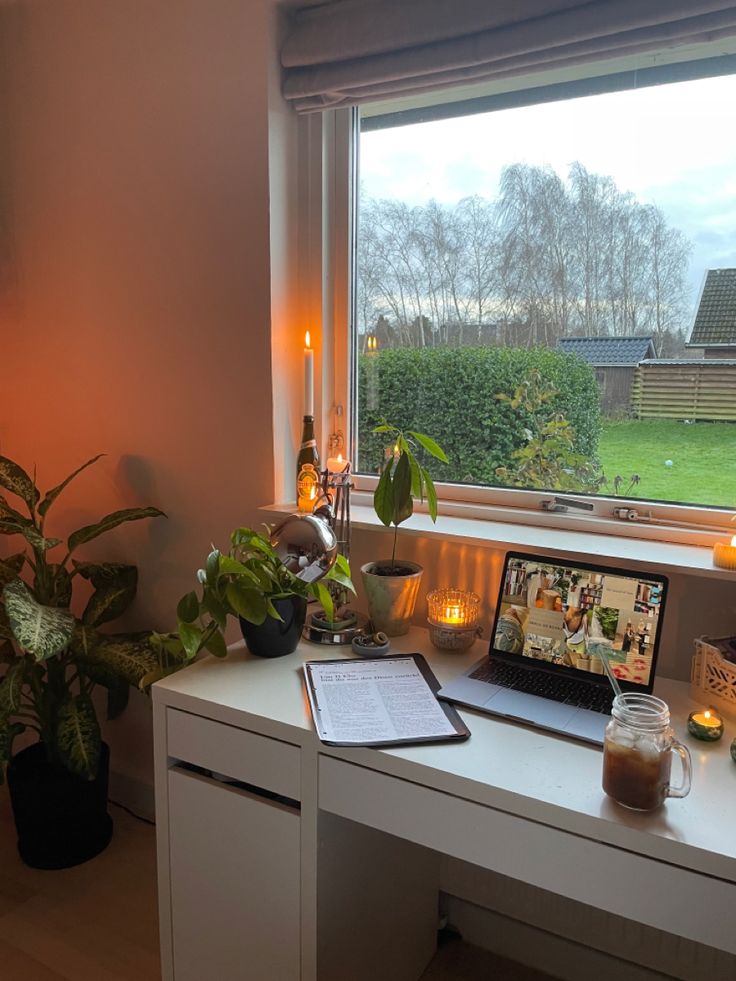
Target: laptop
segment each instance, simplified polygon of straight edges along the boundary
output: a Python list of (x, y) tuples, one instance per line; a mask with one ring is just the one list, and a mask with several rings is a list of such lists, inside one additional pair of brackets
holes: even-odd
[(614, 695), (599, 653), (605, 653), (623, 691), (651, 693), (653, 686), (668, 583), (666, 576), (513, 552), (506, 555), (488, 655), (439, 691), (437, 697), (601, 746)]

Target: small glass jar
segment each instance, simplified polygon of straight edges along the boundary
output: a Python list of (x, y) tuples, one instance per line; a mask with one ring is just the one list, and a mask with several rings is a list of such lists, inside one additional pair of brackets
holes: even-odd
[[(653, 695), (634, 693), (625, 693), (613, 699), (612, 716), (605, 733), (602, 783), (604, 791), (618, 803), (631, 809), (649, 811), (659, 807), (667, 797), (683, 798), (689, 793), (691, 784), (691, 759), (688, 749), (676, 740), (670, 724), (670, 713), (666, 703)], [(680, 757), (683, 773), (681, 786), (673, 787), (670, 782), (671, 766), (673, 753)]]

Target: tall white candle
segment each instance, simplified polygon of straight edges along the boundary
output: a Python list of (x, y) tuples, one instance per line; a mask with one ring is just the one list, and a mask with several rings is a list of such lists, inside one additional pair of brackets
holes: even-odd
[(314, 352), (311, 346), (310, 334), (307, 330), (305, 337), (304, 360), (304, 388), (305, 402), (304, 415), (314, 416)]

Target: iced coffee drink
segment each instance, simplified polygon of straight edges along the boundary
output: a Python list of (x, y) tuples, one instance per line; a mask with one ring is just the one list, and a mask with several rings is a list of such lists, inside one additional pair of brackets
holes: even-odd
[[(690, 789), (690, 756), (688, 750), (675, 740), (666, 703), (654, 696), (646, 694), (625, 693), (613, 699), (612, 718), (605, 733), (602, 785), (606, 794), (623, 806), (633, 809), (647, 811), (659, 807), (667, 797), (685, 797)], [(672, 787), (670, 779), (673, 752), (681, 758), (683, 772), (682, 786)]]

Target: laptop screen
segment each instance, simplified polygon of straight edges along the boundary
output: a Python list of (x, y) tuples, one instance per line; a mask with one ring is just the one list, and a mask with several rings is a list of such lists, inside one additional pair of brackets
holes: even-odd
[(595, 680), (606, 680), (600, 652), (606, 652), (614, 673), (625, 688), (631, 690), (651, 690), (664, 610), (667, 578), (649, 573), (641, 574), (579, 563), (563, 563), (556, 559), (509, 553), (506, 558), (489, 653), (532, 659), (547, 667)]

